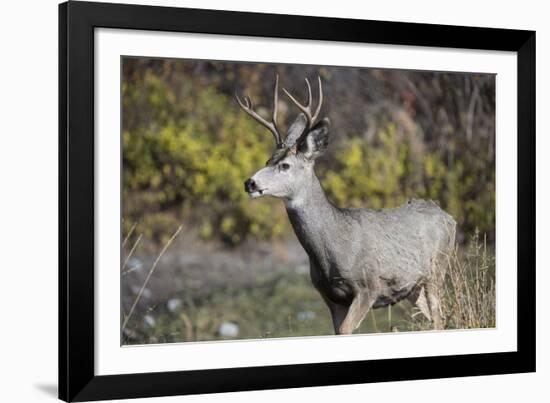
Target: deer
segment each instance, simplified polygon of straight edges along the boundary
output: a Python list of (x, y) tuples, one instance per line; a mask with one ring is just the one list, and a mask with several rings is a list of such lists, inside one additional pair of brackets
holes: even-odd
[(315, 161), (328, 149), (330, 120), (320, 115), (323, 99), (323, 90), (320, 75), (318, 79), (319, 102), (313, 111), (311, 85), (306, 77), (307, 97), (304, 105), (283, 87), (284, 93), (300, 112), (288, 129), (283, 140), (277, 121), (279, 77), (275, 79), (271, 122), (254, 110), (250, 97), (235, 95), (240, 108), (272, 133), (275, 141), (275, 149), (265, 165), (244, 182), (244, 189), (251, 199), (269, 196), (281, 199), (284, 203), (288, 218), (298, 240), (308, 256), (311, 281), (328, 308), (336, 335), (349, 335), (359, 327), (369, 310), (393, 305), (407, 297), (432, 324), (434, 330), (444, 330), (440, 293), (445, 276), (447, 259), (454, 247), (456, 227), (456, 221), (432, 200), (410, 199), (398, 207), (379, 209), (335, 207), (329, 200), (315, 172)]

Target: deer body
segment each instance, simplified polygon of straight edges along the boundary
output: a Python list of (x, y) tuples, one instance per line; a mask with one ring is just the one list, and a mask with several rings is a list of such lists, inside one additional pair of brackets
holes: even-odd
[[(308, 105), (304, 107), (288, 94), (292, 101), (303, 111), (290, 128), (284, 143), (278, 133), (276, 125), (276, 107), (270, 129), (276, 138), (277, 148), (267, 165), (245, 182), (245, 190), (254, 198), (269, 195), (283, 199), (290, 222), (299, 241), (309, 257), (311, 280), (330, 310), (336, 334), (348, 334), (358, 327), (370, 309), (389, 305), (406, 298), (417, 304), (423, 314), (433, 321), (434, 328), (441, 330), (442, 326), (437, 289), (441, 286), (445, 271), (444, 258), (454, 247), (455, 221), (432, 201), (411, 200), (400, 207), (382, 210), (337, 208), (329, 202), (314, 171), (314, 161), (328, 146), (329, 120), (315, 121), (320, 109), (320, 103), (313, 117), (311, 113), (311, 90), (308, 81)], [(253, 116), (251, 102), (247, 99), (245, 105), (239, 100), (242, 107)], [(322, 94), (320, 79), (318, 91)]]

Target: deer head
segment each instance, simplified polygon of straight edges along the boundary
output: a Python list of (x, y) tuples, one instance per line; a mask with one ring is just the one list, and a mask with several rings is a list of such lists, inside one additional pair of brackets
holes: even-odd
[(328, 145), (328, 136), (330, 124), (328, 117), (318, 121), (323, 99), (321, 78), (318, 78), (319, 92), (319, 101), (314, 113), (312, 109), (312, 95), (311, 86), (307, 78), (305, 80), (308, 92), (306, 104), (303, 105), (284, 88), (283, 91), (301, 112), (289, 128), (284, 141), (277, 126), (278, 80), (278, 75), (275, 81), (272, 118), (270, 123), (253, 110), (253, 106), (249, 97), (245, 96), (242, 100), (236, 95), (237, 101), (241, 108), (270, 131), (275, 139), (275, 150), (266, 165), (245, 181), (245, 191), (253, 198), (264, 196), (271, 196), (291, 200), (296, 198), (312, 179), (315, 159), (324, 153)]

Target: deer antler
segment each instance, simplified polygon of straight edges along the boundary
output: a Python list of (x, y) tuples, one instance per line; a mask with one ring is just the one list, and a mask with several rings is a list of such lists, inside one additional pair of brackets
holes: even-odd
[(235, 95), (236, 99), (242, 109), (253, 118), (265, 127), (270, 130), (274, 137), (275, 138), (276, 146), (278, 149), (283, 147), (283, 143), (282, 138), (278, 130), (277, 125), (278, 97), (278, 74), (275, 81), (274, 94), (272, 117), (272, 121), (270, 123), (262, 117), (255, 111), (253, 109), (253, 105), (251, 100), (248, 96), (244, 96), (242, 101), (236, 93)]
[(287, 90), (283, 88), (284, 93), (288, 96), (293, 103), (303, 112), (306, 117), (307, 121), (307, 129), (306, 131), (312, 128), (319, 116), (323, 100), (323, 96), (322, 85), (320, 76), (318, 76), (319, 96), (319, 102), (316, 109), (314, 114), (312, 116), (312, 93), (310, 84), (308, 79), (306, 77), (305, 80), (308, 91), (308, 96), (306, 105), (303, 105), (294, 98)]

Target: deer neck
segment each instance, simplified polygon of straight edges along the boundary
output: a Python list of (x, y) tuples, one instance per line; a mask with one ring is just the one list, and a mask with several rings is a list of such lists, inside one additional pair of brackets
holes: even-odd
[(312, 168), (309, 179), (306, 183), (294, 197), (285, 200), (285, 204), (289, 220), (300, 242), (310, 257), (315, 256), (323, 252), (330, 244), (330, 234), (337, 233), (340, 211), (329, 202), (321, 185)]

